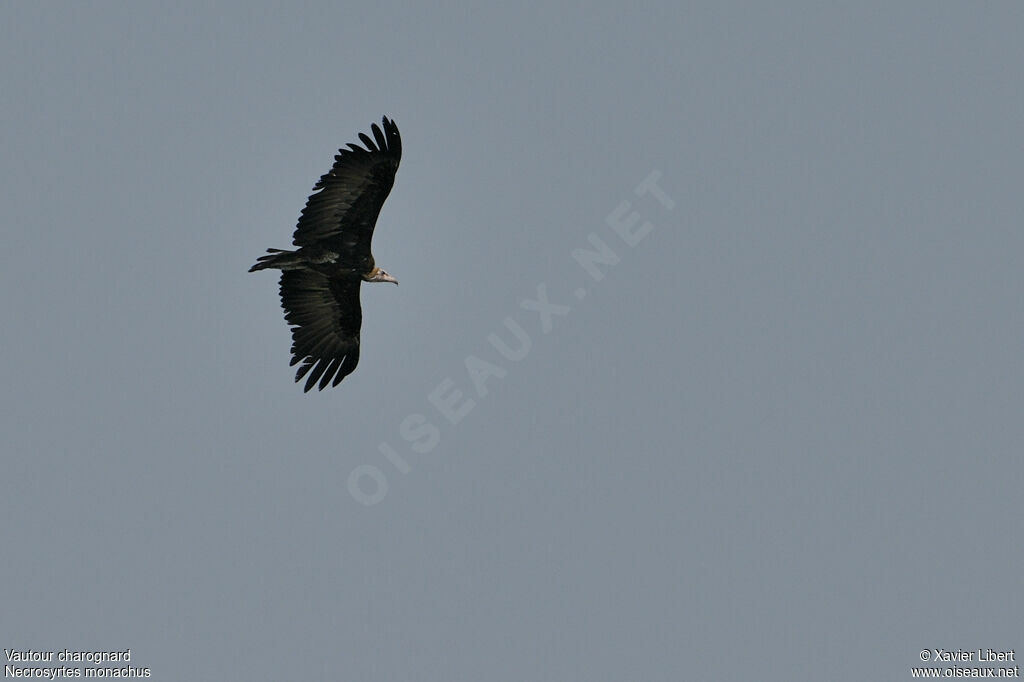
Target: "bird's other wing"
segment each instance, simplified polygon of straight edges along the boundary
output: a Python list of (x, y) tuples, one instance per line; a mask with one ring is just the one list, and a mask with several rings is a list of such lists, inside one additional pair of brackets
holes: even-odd
[(299, 381), (308, 373), (304, 391), (308, 392), (319, 380), (319, 390), (323, 390), (331, 381), (335, 387), (356, 368), (359, 357), (361, 314), (359, 295), (361, 281), (360, 277), (330, 278), (312, 270), (289, 270), (281, 273), (280, 294), (286, 321), (293, 326), (292, 335), (293, 340), (291, 365), (302, 364), (297, 371), (295, 381)]
[(372, 125), (373, 140), (362, 132), (359, 136), (365, 147), (350, 143), (347, 149), (340, 149), (332, 169), (321, 177), (300, 216), (293, 238), (295, 246), (322, 245), (341, 255), (342, 260), (365, 265), (358, 260), (369, 258), (373, 230), (380, 210), (392, 187), (401, 156), (401, 138), (394, 122), (385, 116), (382, 120), (383, 130), (375, 124)]

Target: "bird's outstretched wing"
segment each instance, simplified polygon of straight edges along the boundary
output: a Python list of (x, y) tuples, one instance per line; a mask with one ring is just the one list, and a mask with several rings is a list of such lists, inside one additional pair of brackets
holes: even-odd
[(340, 255), (340, 263), (350, 262), (355, 268), (372, 267), (370, 246), (374, 227), (382, 205), (390, 192), (401, 157), (401, 138), (395, 122), (384, 117), (382, 121), (383, 130), (374, 123), (372, 127), (373, 139), (362, 133), (358, 136), (366, 148), (350, 143), (347, 149), (340, 149), (332, 169), (320, 178), (299, 219), (292, 239), (295, 246), (321, 245)]
[(304, 389), (307, 393), (319, 380), (319, 390), (323, 390), (329, 383), (335, 386), (356, 368), (359, 358), (361, 311), (359, 296), (361, 281), (359, 277), (330, 278), (317, 272), (308, 270), (289, 270), (281, 273), (280, 294), (286, 321), (293, 326), (292, 335), (293, 340), (291, 365), (302, 363), (296, 374), (296, 383), (309, 374)]

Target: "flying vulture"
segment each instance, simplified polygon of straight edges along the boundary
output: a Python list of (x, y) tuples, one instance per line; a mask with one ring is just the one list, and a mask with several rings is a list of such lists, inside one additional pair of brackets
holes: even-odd
[(329, 384), (336, 386), (357, 367), (360, 348), (361, 309), (359, 295), (361, 282), (399, 282), (375, 264), (371, 251), (371, 241), (378, 214), (392, 187), (401, 156), (401, 138), (395, 122), (384, 116), (381, 127), (372, 124), (373, 139), (361, 133), (359, 137), (365, 148), (354, 144), (340, 150), (330, 171), (320, 178), (301, 213), (293, 237), (294, 251), (271, 249), (250, 268), (250, 272), (269, 268), (281, 270), (280, 295), (286, 321), (292, 328), (291, 366), (302, 363), (295, 376), (296, 383), (308, 374), (304, 389), (306, 393), (316, 384), (321, 391)]

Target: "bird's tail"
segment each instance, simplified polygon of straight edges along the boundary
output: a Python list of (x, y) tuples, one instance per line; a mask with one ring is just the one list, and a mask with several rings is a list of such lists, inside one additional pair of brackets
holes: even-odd
[(281, 270), (294, 269), (304, 263), (304, 259), (299, 256), (297, 252), (278, 249), (267, 249), (269, 255), (265, 255), (258, 258), (256, 263), (249, 270), (249, 272), (265, 269), (279, 269)]

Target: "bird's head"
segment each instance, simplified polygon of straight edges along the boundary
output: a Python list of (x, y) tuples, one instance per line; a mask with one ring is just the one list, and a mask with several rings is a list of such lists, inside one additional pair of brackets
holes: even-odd
[(363, 279), (368, 282), (389, 282), (398, 285), (398, 280), (393, 277), (379, 267), (375, 267), (369, 274), (364, 275)]

